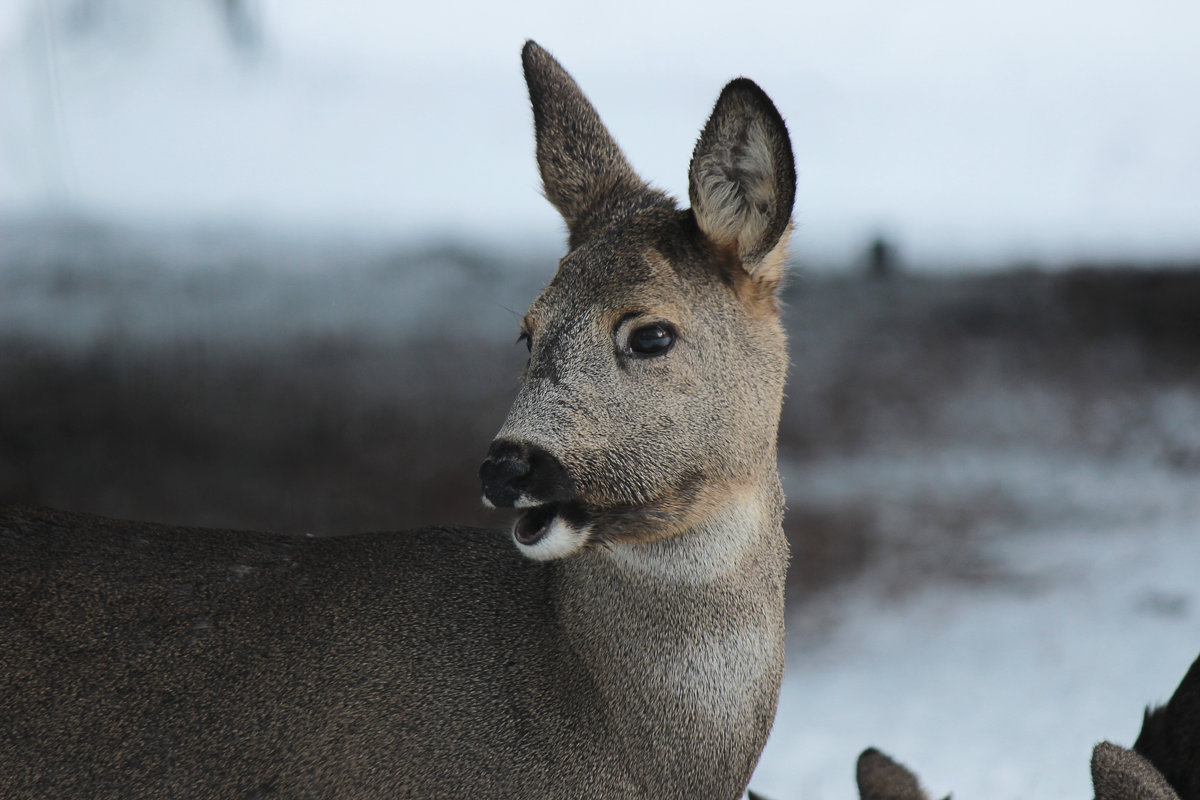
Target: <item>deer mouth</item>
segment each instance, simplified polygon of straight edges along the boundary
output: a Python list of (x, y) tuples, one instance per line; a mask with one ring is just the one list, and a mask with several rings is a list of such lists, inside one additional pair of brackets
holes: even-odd
[(532, 545), (543, 539), (550, 530), (551, 526), (561, 507), (560, 503), (550, 503), (529, 509), (519, 517), (514, 527), (513, 534), (518, 542), (525, 545)]
[(591, 532), (594, 520), (584, 506), (576, 501), (557, 501), (527, 507), (514, 524), (512, 536), (527, 557), (537, 560), (548, 560), (567, 556), (586, 546), (591, 540)]

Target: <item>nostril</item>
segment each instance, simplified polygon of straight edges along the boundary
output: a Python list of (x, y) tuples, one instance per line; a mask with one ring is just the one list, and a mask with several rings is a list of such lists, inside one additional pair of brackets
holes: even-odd
[(511, 507), (521, 494), (522, 480), (530, 473), (530, 465), (523, 459), (511, 456), (490, 457), (483, 462), (479, 472), (485, 497), (496, 507)]
[(506, 485), (529, 473), (529, 465), (522, 460), (515, 458), (504, 458), (485, 462), (485, 467), (488, 467), (491, 481)]

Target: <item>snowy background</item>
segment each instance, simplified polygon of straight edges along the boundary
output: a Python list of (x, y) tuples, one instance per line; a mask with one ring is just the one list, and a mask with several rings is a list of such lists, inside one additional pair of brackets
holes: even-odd
[[(766, 87), (791, 125), (799, 171), (795, 279), (785, 295), (794, 356), (780, 445), (793, 551), (789, 667), (776, 728), (752, 785), (777, 800), (851, 798), (856, 753), (874, 744), (915, 768), (934, 792), (964, 798), (1089, 798), (1089, 748), (1102, 737), (1131, 744), (1145, 703), (1165, 700), (1200, 649), (1200, 39), (1200, 7), (1191, 2), (777, 3), (577, 6), (549, 2), (412, 7), (375, 0), (263, 0), (231, 20), (209, 0), (12, 0), (0, 7), (0, 499), (181, 523), (331, 532), (445, 521), (496, 524), (476, 503), (475, 469), (513, 394), (520, 365), (515, 318), (549, 276), (561, 246), (561, 223), (538, 193), (528, 108), (517, 55), (524, 38), (537, 38), (573, 71), (641, 173), (681, 197), (693, 140), (725, 80), (746, 73)], [(867, 278), (862, 253), (879, 236), (899, 255), (890, 279)]]

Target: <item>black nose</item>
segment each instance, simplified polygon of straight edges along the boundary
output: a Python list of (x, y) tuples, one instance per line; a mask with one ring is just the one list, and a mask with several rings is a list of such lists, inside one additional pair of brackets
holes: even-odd
[(512, 507), (523, 495), (528, 504), (539, 505), (572, 500), (577, 495), (575, 486), (562, 463), (553, 455), (541, 447), (498, 438), (492, 444), (479, 472), (485, 498), (495, 507)]
[(513, 446), (503, 446), (507, 443), (498, 442), (493, 444), (488, 456), (481, 466), (479, 472), (484, 495), (491, 504), (497, 507), (512, 507), (526, 486), (531, 469), (529, 462), (520, 448)]

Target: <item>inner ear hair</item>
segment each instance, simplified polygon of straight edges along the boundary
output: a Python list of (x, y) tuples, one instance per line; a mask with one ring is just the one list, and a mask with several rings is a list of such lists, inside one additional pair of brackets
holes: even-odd
[(782, 276), (791, 213), (795, 194), (795, 169), (789, 136), (781, 115), (761, 88), (748, 79), (740, 78), (729, 83), (721, 93), (697, 143), (689, 170), (689, 196), (699, 229), (717, 249), (731, 254), (750, 277), (776, 284)]

